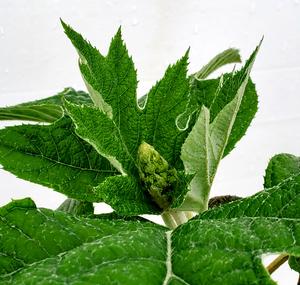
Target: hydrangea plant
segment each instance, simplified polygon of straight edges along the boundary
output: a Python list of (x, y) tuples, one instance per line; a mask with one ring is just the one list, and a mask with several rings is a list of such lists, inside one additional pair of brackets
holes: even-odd
[[(30, 198), (15, 200), (0, 209), (0, 284), (160, 284), (164, 285), (209, 284), (276, 284), (269, 275), (288, 258), (291, 268), (299, 272), (300, 242), (300, 158), (289, 154), (279, 154), (271, 159), (265, 173), (264, 190), (245, 198), (226, 196), (210, 198), (210, 192), (220, 161), (231, 152), (248, 128), (257, 110), (257, 94), (250, 73), (260, 47), (260, 43), (241, 69), (232, 71), (214, 79), (206, 78), (222, 65), (241, 61), (238, 49), (229, 49), (219, 54), (195, 74), (187, 74), (189, 49), (175, 64), (168, 67), (163, 77), (143, 97), (137, 98), (137, 73), (132, 60), (123, 41), (120, 28), (112, 39), (107, 55), (102, 54), (71, 27), (61, 22), (66, 34), (79, 54), (79, 67), (88, 92), (67, 88), (55, 96), (40, 100), (0, 109), (0, 119), (38, 122), (40, 124), (24, 124), (0, 129), (0, 162), (3, 168), (20, 178), (46, 186), (69, 197), (57, 210), (38, 208)], [(93, 203), (106, 202), (115, 211), (108, 214), (94, 214)], [(262, 265), (261, 256), (266, 253), (282, 254), (267, 268)], [(154, 223), (140, 216), (144, 214), (162, 215), (165, 226)]]

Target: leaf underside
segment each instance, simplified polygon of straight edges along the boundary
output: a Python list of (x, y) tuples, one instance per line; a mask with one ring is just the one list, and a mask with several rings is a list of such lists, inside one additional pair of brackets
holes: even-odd
[(78, 103), (79, 104), (93, 104), (89, 96), (86, 92), (82, 91), (76, 91), (72, 88), (65, 88), (64, 90), (56, 95), (43, 99), (21, 104), (13, 106), (5, 107), (0, 108), (0, 120), (15, 120), (30, 121), (51, 123), (57, 120), (63, 116), (62, 99), (64, 97), (68, 99), (69, 101)]
[(94, 284), (101, 280), (101, 284), (236, 284), (274, 284), (261, 263), (260, 257), (263, 253), (284, 252), (300, 256), (300, 223), (299, 219), (271, 218), (258, 217), (208, 221), (197, 218), (181, 226), (171, 233), (161, 226), (145, 221), (132, 221), (84, 218), (44, 209), (37, 209), (30, 199), (15, 201), (0, 209), (0, 284)]

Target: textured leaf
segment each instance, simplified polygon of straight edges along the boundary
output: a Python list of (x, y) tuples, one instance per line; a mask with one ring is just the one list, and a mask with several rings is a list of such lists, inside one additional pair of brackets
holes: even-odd
[[(72, 104), (66, 101), (65, 106), (73, 121), (75, 123), (77, 135), (93, 146), (102, 156), (107, 158), (113, 166), (115, 166), (121, 173), (126, 174), (130, 173), (133, 174), (137, 173), (137, 169), (133, 166), (136, 164), (136, 154), (132, 147), (130, 148), (125, 142), (122, 134), (120, 130), (112, 119), (108, 118), (105, 114), (95, 107), (82, 105), (80, 106)], [(138, 146), (137, 142), (134, 147)]]
[(69, 100), (69, 101), (84, 104), (91, 104), (92, 102), (88, 94), (82, 91), (76, 91), (72, 88), (68, 88), (54, 96), (39, 100), (35, 101), (7, 107), (0, 108), (0, 120), (22, 120), (27, 121), (46, 122), (50, 123), (55, 121), (63, 116), (62, 101), (63, 96)]
[[(71, 103), (66, 100), (65, 107), (75, 124), (77, 134), (93, 146), (100, 154), (108, 159), (125, 177), (112, 179), (97, 188), (96, 192), (120, 214), (125, 214), (124, 210), (127, 209), (128, 214), (152, 213), (154, 208), (145, 197), (147, 190), (139, 179), (140, 167), (138, 163), (138, 149), (142, 143), (151, 144), (172, 167), (179, 159), (180, 150), (184, 137), (176, 125), (176, 118), (185, 110), (188, 99), (189, 83), (187, 76), (187, 54), (175, 64), (169, 67), (164, 76), (151, 90), (147, 96), (147, 102), (143, 109), (138, 106), (136, 95), (137, 80), (133, 63), (122, 40), (120, 29), (113, 39), (106, 57), (102, 55), (76, 32), (63, 23), (66, 33), (80, 54), (80, 68), (90, 93), (96, 106), (81, 106)], [(177, 205), (187, 191), (185, 179), (175, 191), (179, 198), (170, 202)], [(115, 191), (111, 190), (116, 188), (111, 185), (111, 181), (115, 181), (119, 188)], [(126, 193), (125, 185), (131, 185), (130, 193)], [(148, 209), (148, 212), (137, 212), (137, 210)], [(106, 195), (103, 189), (107, 189)]]
[[(204, 104), (210, 111), (210, 121), (212, 122), (221, 110), (231, 101), (232, 101), (237, 92), (237, 91), (241, 84), (245, 71), (245, 67), (239, 71), (225, 74), (220, 78), (207, 80), (194, 80), (191, 87), (191, 96), (189, 106), (189, 111), (190, 113), (196, 110)], [(233, 149), (235, 145), (244, 135), (255, 115), (257, 111), (258, 99), (254, 84), (250, 78), (249, 78), (239, 110), (237, 114), (235, 122), (232, 128), (231, 134), (228, 140), (224, 155), (225, 157)], [(222, 85), (220, 88), (220, 81), (222, 81)]]
[(68, 215), (59, 211), (55, 212), (47, 209), (36, 209), (34, 203), (29, 199), (19, 201), (15, 201), (0, 210), (0, 284), (97, 284), (100, 279), (102, 284), (147, 284), (149, 279), (154, 284), (163, 280), (166, 269), (165, 261), (166, 251), (165, 228), (149, 222), (116, 220), (100, 219), (91, 219)]
[(120, 215), (138, 215), (142, 213), (153, 214), (157, 214), (161, 212), (161, 210), (154, 202), (147, 190), (142, 187), (138, 184), (137, 180), (128, 176), (115, 176), (113, 177), (109, 177), (94, 190), (95, 194), (99, 197), (99, 200), (102, 200), (107, 203)]
[(26, 125), (10, 127), (0, 130), (0, 162), (5, 170), (9, 171), (20, 178), (49, 187), (70, 197), (93, 202), (96, 202), (93, 192), (93, 187), (97, 185), (104, 180), (107, 176), (114, 175), (118, 173), (110, 164), (107, 160), (102, 157), (94, 150), (92, 146), (81, 140), (75, 133), (71, 120), (68, 118), (64, 118), (48, 126)]
[(187, 77), (187, 68), (188, 52), (186, 55), (174, 65), (168, 67), (164, 76), (150, 91), (147, 96), (146, 106), (143, 110), (143, 137), (145, 141), (151, 145), (173, 166), (174, 166), (178, 159), (179, 161), (181, 146), (184, 140), (181, 130), (177, 127), (176, 122), (177, 117), (185, 111), (188, 99), (189, 85)]
[[(97, 49), (93, 47), (71, 28), (63, 23), (64, 30), (78, 51), (80, 56), (80, 68), (83, 76), (95, 105), (99, 108), (98, 111), (100, 118), (96, 121), (92, 123), (92, 129), (96, 125), (101, 134), (107, 141), (116, 139), (115, 133), (118, 133), (118, 142), (122, 147), (127, 156), (127, 163), (121, 160), (117, 168), (122, 172), (131, 172), (134, 167), (135, 155), (141, 139), (140, 121), (140, 111), (138, 107), (136, 96), (136, 90), (137, 84), (136, 71), (132, 60), (129, 56), (125, 45), (123, 42), (120, 28), (112, 40), (107, 57), (102, 56)], [(95, 146), (97, 150), (102, 149), (100, 153), (109, 159), (112, 164), (116, 166), (112, 160), (117, 160), (115, 153), (110, 154), (110, 151), (104, 152), (100, 142), (88, 137), (86, 132), (80, 136), (87, 140)], [(96, 109), (91, 115), (87, 112), (81, 112), (81, 119), (85, 119), (86, 115), (87, 125), (86, 129), (90, 128), (89, 121), (94, 120), (93, 116), (97, 116)], [(79, 120), (74, 111), (75, 107), (72, 110), (68, 109), (77, 126), (78, 134), (80, 131)], [(102, 128), (97, 123), (101, 120), (107, 126)], [(111, 128), (113, 135), (109, 136), (111, 132)], [(120, 151), (117, 147), (116, 151)]]
[(264, 182), (264, 187), (266, 188), (273, 187), (292, 175), (300, 173), (300, 158), (290, 154), (278, 154), (271, 159), (266, 170), (266, 172)]
[(216, 70), (225, 65), (232, 63), (239, 63), (241, 62), (241, 58), (238, 50), (236, 49), (230, 48), (226, 50), (225, 50), (219, 54), (214, 57), (213, 59), (209, 61), (209, 63), (202, 67), (200, 71), (199, 71), (193, 75), (192, 76), (192, 81), (195, 77), (195, 79), (204, 79), (206, 78), (212, 73)]
[[(299, 176), (300, 170), (300, 158), (290, 154), (278, 154), (271, 159), (266, 170), (264, 181), (264, 187), (268, 188), (277, 185), (286, 179), (294, 175)], [(289, 260), (289, 264), (291, 268), (300, 273), (300, 259), (297, 258), (290, 255)], [(298, 200), (298, 204), (294, 203), (298, 206), (295, 212), (300, 209), (300, 203)], [(287, 189), (285, 190), (289, 192), (291, 190)], [(300, 188), (299, 184), (298, 187)]]
[(283, 219), (258, 217), (256, 218), (244, 218), (220, 220), (208, 220), (194, 219), (178, 228), (173, 232), (172, 247), (172, 259), (173, 273), (186, 281), (178, 284), (221, 284), (225, 285), (256, 284), (276, 284), (270, 278), (263, 265), (260, 258), (263, 253), (279, 253), (283, 252), (300, 256), (300, 235), (299, 237), (300, 224), (299, 219)]
[(233, 100), (222, 109), (210, 124), (210, 112), (206, 107), (202, 107), (201, 112), (196, 122), (184, 143), (182, 147), (182, 152), (181, 156), (186, 172), (191, 174), (195, 172), (195, 176), (191, 184), (191, 192), (190, 192), (186, 202), (188, 207), (196, 207), (195, 210), (202, 211), (207, 209), (209, 195), (212, 183), (218, 167), (219, 163), (223, 156), (229, 139), (231, 135), (233, 126), (237, 117), (248, 81), (249, 75), (257, 53), (259, 48), (258, 46), (246, 64), (247, 68), (244, 69), (243, 80), (241, 83)]
[(220, 284), (224, 285), (253, 284), (275, 284), (262, 265), (260, 258), (263, 253), (283, 252), (300, 256), (300, 219), (250, 218), (206, 221), (196, 218), (172, 232), (166, 232), (165, 228), (146, 221), (132, 221), (84, 218), (44, 209), (36, 209), (34, 204), (29, 198), (19, 201), (15, 201), (0, 209), (0, 256), (0, 284), (95, 284), (101, 280), (101, 284), (174, 284)]
[(265, 217), (292, 218), (300, 219), (300, 173), (285, 180), (281, 183), (268, 189), (259, 192), (252, 196), (225, 204), (207, 211), (199, 216), (203, 219), (224, 219), (244, 217)]
[(83, 215), (85, 216), (94, 214), (94, 208), (93, 203), (89, 202), (76, 200), (77, 199), (67, 198), (57, 209), (58, 211), (62, 211), (70, 214), (79, 215)]
[(289, 256), (289, 264), (292, 269), (300, 273), (300, 258), (294, 257), (295, 256), (291, 256), (290, 258)]

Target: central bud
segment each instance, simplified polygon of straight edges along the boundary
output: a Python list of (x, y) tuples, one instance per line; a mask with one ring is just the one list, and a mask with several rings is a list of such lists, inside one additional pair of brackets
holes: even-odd
[(178, 178), (176, 169), (170, 167), (167, 161), (150, 145), (143, 141), (139, 147), (138, 151), (139, 173), (140, 178), (143, 184), (159, 207), (163, 209), (166, 209), (170, 207), (172, 203), (172, 191), (178, 181)]

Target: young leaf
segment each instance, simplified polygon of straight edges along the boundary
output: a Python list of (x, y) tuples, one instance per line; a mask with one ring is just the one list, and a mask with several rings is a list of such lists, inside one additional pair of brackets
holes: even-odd
[[(205, 105), (210, 111), (210, 122), (212, 122), (218, 114), (235, 96), (243, 78), (246, 68), (244, 67), (239, 71), (225, 74), (221, 77), (217, 79), (203, 80), (194, 80), (191, 85), (191, 92), (190, 96), (189, 107), (183, 118), (187, 118), (190, 114)], [(234, 147), (237, 142), (242, 138), (254, 117), (257, 111), (258, 99), (254, 84), (250, 78), (249, 78), (239, 110), (237, 114), (235, 122), (232, 128), (231, 134), (228, 140), (226, 148), (223, 156), (227, 156)]]
[(62, 211), (70, 214), (79, 215), (85, 215), (83, 216), (93, 215), (94, 213), (94, 208), (93, 203), (89, 202), (76, 200), (77, 199), (67, 198), (57, 209), (57, 211)]
[(228, 64), (233, 63), (239, 63), (241, 62), (241, 58), (238, 50), (236, 49), (231, 48), (226, 50), (225, 50), (219, 54), (214, 57), (213, 59), (209, 61), (209, 63), (202, 67), (200, 71), (191, 76), (193, 81), (193, 79), (197, 79), (198, 80), (207, 78), (209, 75), (221, 67)]
[(95, 188), (94, 193), (99, 197), (98, 199), (103, 201), (107, 203), (120, 215), (138, 215), (142, 213), (153, 214), (158, 214), (162, 211), (153, 200), (148, 192), (139, 184), (137, 180), (128, 176), (124, 176), (118, 175), (119, 176), (109, 177), (105, 181)]
[[(66, 33), (80, 54), (80, 68), (90, 93), (94, 95), (95, 107), (87, 106), (79, 106), (66, 101), (64, 106), (75, 124), (77, 134), (89, 143), (125, 176), (108, 180), (106, 184), (100, 185), (95, 191), (100, 195), (120, 213), (124, 214), (123, 210), (127, 209), (128, 214), (146, 213), (135, 211), (147, 208), (149, 213), (153, 213), (153, 205), (149, 207), (149, 197), (145, 200), (145, 195), (149, 195), (150, 189), (145, 188), (139, 179), (140, 169), (138, 162), (138, 150), (143, 142), (150, 144), (167, 162), (171, 167), (179, 160), (180, 148), (184, 137), (180, 137), (182, 132), (176, 125), (176, 118), (185, 110), (188, 97), (189, 82), (187, 76), (187, 54), (174, 65), (170, 66), (161, 80), (151, 90), (147, 96), (147, 102), (142, 111), (137, 103), (136, 94), (137, 80), (133, 63), (122, 40), (120, 29), (112, 40), (107, 57), (103, 56), (77, 33), (68, 26), (63, 23)], [(175, 191), (180, 199), (170, 201), (170, 205), (178, 204), (187, 189), (184, 181)], [(107, 189), (107, 184), (112, 190), (111, 181), (116, 181), (119, 188), (115, 191), (107, 190), (106, 195), (103, 189)], [(127, 197), (124, 188), (128, 184), (133, 186)], [(129, 199), (121, 199), (122, 196)], [(132, 197), (136, 199), (134, 204)], [(124, 191), (123, 196), (120, 192)]]
[(185, 111), (188, 99), (189, 87), (189, 83), (187, 77), (187, 69), (188, 51), (183, 58), (179, 60), (176, 64), (168, 67), (163, 78), (155, 84), (147, 95), (146, 104), (143, 110), (143, 137), (145, 141), (151, 145), (173, 166), (174, 166), (179, 159), (181, 147), (184, 140), (182, 136), (182, 131), (177, 127), (176, 122), (177, 117)]
[(266, 188), (273, 187), (292, 175), (300, 173), (300, 158), (290, 154), (278, 154), (271, 159), (266, 170), (264, 181), (264, 187)]
[(64, 117), (53, 124), (48, 126), (26, 125), (10, 127), (0, 130), (0, 162), (4, 169), (11, 172), (20, 178), (49, 187), (70, 197), (93, 202), (99, 201), (93, 193), (93, 187), (96, 186), (107, 177), (118, 173), (110, 164), (107, 160), (102, 157), (94, 150), (92, 146), (81, 140), (75, 133), (73, 125), (69, 118)]
[(195, 172), (195, 176), (191, 184), (191, 191), (188, 195), (186, 202), (188, 207), (196, 207), (195, 210), (202, 211), (207, 209), (209, 194), (214, 177), (219, 163), (223, 156), (237, 116), (244, 94), (248, 81), (250, 71), (259, 48), (258, 46), (246, 64), (246, 68), (244, 68), (243, 80), (241, 83), (233, 100), (222, 109), (215, 118), (211, 124), (210, 122), (210, 114), (208, 109), (203, 107), (195, 125), (193, 127), (182, 147), (182, 152), (181, 156), (186, 172), (191, 174)]
[(248, 218), (206, 221), (197, 218), (179, 227), (173, 232), (166, 232), (165, 228), (146, 221), (125, 221), (121, 219), (110, 220), (106, 218), (90, 219), (44, 209), (37, 209), (29, 198), (19, 201), (15, 201), (0, 209), (0, 255), (0, 284), (59, 284), (63, 283), (74, 284), (93, 284), (100, 280), (105, 284), (205, 284), (227, 285), (250, 284), (274, 284), (261, 263), (260, 256), (266, 252), (284, 252), (300, 257), (300, 246), (294, 242), (300, 239), (300, 219)]
[(83, 91), (76, 91), (72, 88), (66, 88), (61, 92), (54, 96), (39, 100), (31, 102), (21, 104), (13, 106), (5, 107), (0, 108), (0, 120), (17, 120), (30, 121), (51, 123), (57, 120), (63, 116), (62, 101), (63, 96), (69, 100), (69, 101), (78, 103), (79, 104), (91, 104), (92, 102), (88, 94)]

